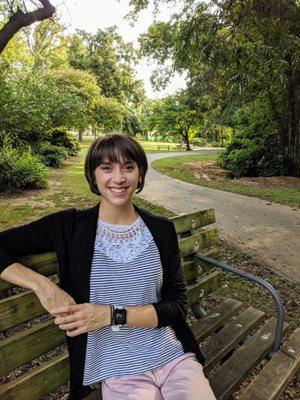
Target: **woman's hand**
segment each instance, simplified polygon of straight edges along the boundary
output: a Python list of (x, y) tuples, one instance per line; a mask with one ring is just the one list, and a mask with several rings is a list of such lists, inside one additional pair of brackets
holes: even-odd
[(72, 305), (76, 304), (75, 300), (67, 293), (58, 286), (53, 282), (48, 279), (43, 282), (43, 285), (41, 285), (34, 291), (40, 301), (42, 305), (49, 313), (53, 315), (51, 312), (52, 309), (66, 305)]
[[(83, 333), (91, 332), (99, 330), (104, 327), (110, 325), (110, 305), (101, 305), (89, 303), (82, 303), (84, 304), (72, 305), (68, 305), (54, 308), (50, 311), (52, 315), (56, 316), (55, 320), (55, 324), (59, 325), (59, 328), (67, 331), (67, 336), (73, 337), (79, 335)], [(70, 315), (60, 316), (67, 313)]]

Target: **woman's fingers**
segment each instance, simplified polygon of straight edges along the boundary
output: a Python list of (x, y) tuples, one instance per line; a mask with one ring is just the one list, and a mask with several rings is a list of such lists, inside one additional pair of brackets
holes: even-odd
[(51, 314), (53, 315), (65, 313), (74, 313), (82, 309), (82, 305), (72, 304), (68, 304), (70, 305), (65, 305), (57, 307), (53, 307), (51, 310)]
[(76, 328), (81, 328), (85, 325), (83, 321), (75, 321), (75, 322), (64, 324), (66, 323), (62, 324), (59, 324), (59, 328), (65, 330), (70, 330)]
[(80, 328), (72, 330), (73, 331), (67, 330), (66, 334), (68, 335), (66, 336), (73, 337), (87, 332), (87, 331), (85, 327), (80, 327)]

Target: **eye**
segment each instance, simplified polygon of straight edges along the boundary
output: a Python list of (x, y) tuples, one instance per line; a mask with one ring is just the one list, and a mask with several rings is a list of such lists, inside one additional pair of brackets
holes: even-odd
[(125, 166), (125, 170), (130, 171), (131, 171), (136, 167), (132, 164), (128, 165)]
[(110, 166), (108, 165), (100, 165), (99, 168), (104, 171), (109, 171), (110, 170)]

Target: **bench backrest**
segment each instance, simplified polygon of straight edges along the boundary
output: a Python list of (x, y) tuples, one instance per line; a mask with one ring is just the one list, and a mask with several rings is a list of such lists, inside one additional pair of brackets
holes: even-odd
[[(0, 371), (4, 384), (0, 390), (0, 398), (31, 400), (37, 399), (41, 396), (54, 390), (68, 381), (69, 373), (68, 356), (65, 343), (65, 333), (53, 323), (53, 319), (44, 309), (33, 292), (16, 287), (12, 284), (0, 279), (0, 292), (1, 296), (0, 305), (0, 329), (1, 333), (0, 352), (1, 356)], [(197, 251), (215, 258), (218, 254), (218, 240), (216, 227), (212, 226), (215, 222), (215, 216), (213, 208), (194, 213), (173, 218), (178, 236), (180, 249), (188, 291), (188, 302), (190, 306), (196, 304), (203, 295), (217, 289), (220, 283), (220, 271), (211, 272), (206, 265), (192, 259), (192, 254)], [(38, 255), (33, 255), (20, 259), (21, 263), (52, 279), (57, 282), (57, 260), (55, 252)], [(20, 370), (24, 373), (19, 378)], [(30, 369), (33, 365), (36, 368)]]

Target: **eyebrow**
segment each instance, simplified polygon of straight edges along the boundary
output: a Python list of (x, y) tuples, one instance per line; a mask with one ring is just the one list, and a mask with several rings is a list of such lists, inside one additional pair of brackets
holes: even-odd
[[(123, 163), (119, 163), (122, 165), (132, 164), (136, 162), (132, 160), (133, 161), (127, 161)], [(113, 162), (102, 162), (98, 165), (103, 165), (103, 164), (107, 165), (108, 164), (113, 164)]]

